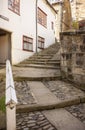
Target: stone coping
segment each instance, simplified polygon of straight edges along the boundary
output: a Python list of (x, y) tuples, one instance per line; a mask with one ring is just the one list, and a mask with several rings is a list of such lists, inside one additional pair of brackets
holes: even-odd
[(20, 113), (25, 112), (23, 113), (28, 112), (36, 111), (40, 110), (38, 111), (43, 110), (49, 110), (58, 108), (62, 108), (70, 106), (75, 105), (82, 103), (85, 103), (85, 97), (78, 97), (74, 99), (61, 101), (57, 103), (45, 104), (39, 104), (25, 105), (17, 105), (17, 109), (16, 112), (18, 113)]
[(82, 34), (80, 35), (85, 34), (85, 30), (81, 31), (82, 30), (68, 30), (70, 31), (61, 32), (60, 35), (77, 35)]

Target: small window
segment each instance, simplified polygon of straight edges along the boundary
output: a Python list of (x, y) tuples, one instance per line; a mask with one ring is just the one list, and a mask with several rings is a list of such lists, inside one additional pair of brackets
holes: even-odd
[(44, 47), (45, 39), (39, 36), (38, 37), (38, 48), (43, 49), (44, 49)]
[(20, 0), (8, 0), (8, 9), (9, 9), (15, 13), (19, 15), (20, 13)]
[(25, 36), (23, 36), (23, 50), (29, 51), (33, 51), (33, 39), (29, 37)]
[(51, 29), (54, 30), (54, 24), (55, 23), (51, 22)]
[(38, 23), (45, 27), (47, 27), (47, 14), (43, 12), (39, 7), (38, 10)]

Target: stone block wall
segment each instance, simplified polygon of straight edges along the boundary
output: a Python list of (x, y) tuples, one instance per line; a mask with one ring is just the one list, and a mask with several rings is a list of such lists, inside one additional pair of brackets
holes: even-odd
[(85, 85), (85, 31), (73, 31), (71, 32), (64, 32), (60, 33), (61, 45), (61, 68), (62, 74), (65, 78), (66, 77), (72, 81), (74, 81), (74, 82), (79, 84), (80, 85)]

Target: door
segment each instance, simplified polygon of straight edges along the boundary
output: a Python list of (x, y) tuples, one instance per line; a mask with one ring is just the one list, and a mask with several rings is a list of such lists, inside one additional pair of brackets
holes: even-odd
[(7, 34), (5, 35), (0, 36), (0, 63), (4, 64), (5, 63), (6, 63), (7, 58), (8, 60), (8, 35)]

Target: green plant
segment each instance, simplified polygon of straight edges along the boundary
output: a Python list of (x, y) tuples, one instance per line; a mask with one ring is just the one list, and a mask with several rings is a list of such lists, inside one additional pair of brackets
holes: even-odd
[(5, 96), (4, 96), (0, 98), (0, 109), (3, 113), (4, 112), (6, 111), (5, 102)]
[(79, 22), (77, 21), (73, 21), (72, 25), (73, 29), (79, 29)]

